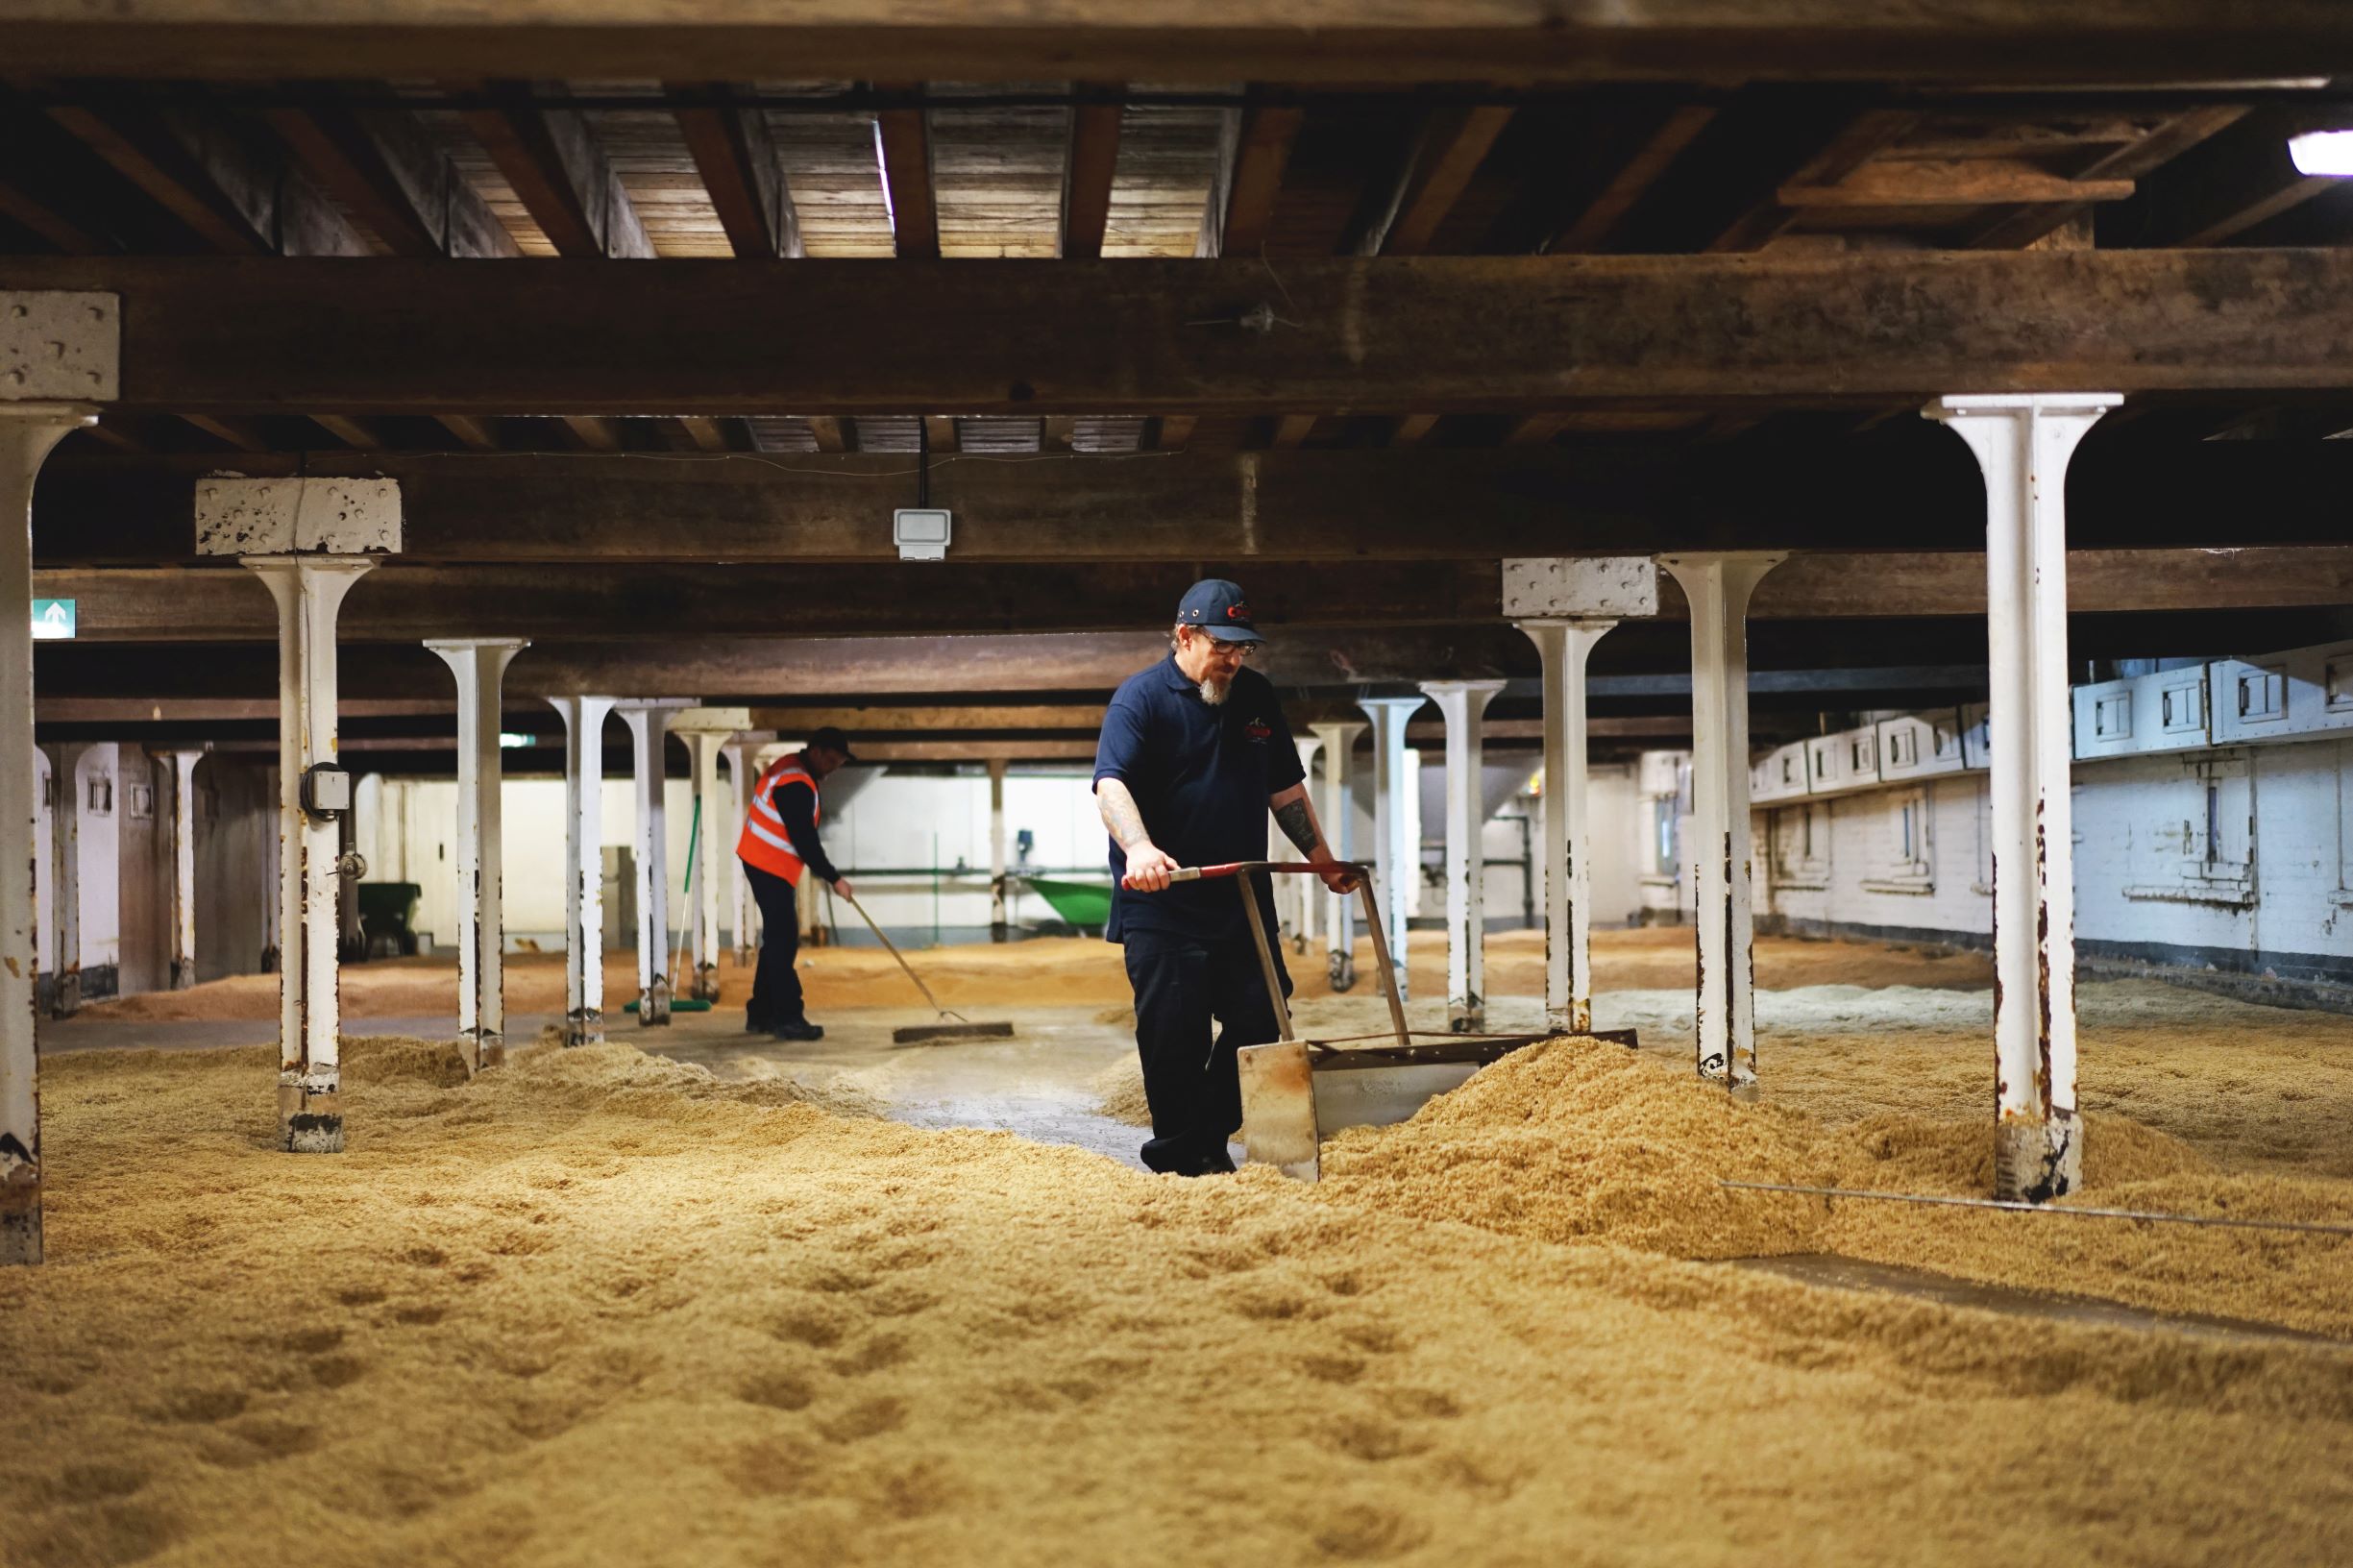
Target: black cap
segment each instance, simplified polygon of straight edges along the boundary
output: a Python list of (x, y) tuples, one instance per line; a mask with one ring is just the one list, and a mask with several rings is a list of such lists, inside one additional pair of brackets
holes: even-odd
[(1241, 587), (1231, 580), (1212, 578), (1199, 581), (1189, 588), (1181, 601), (1177, 617), (1178, 624), (1199, 626), (1213, 638), (1227, 642), (1262, 643), (1266, 640), (1256, 628)]
[(851, 751), (846, 736), (840, 728), (828, 725), (819, 728), (808, 737), (804, 749), (825, 749), (837, 752), (846, 761), (853, 762), (857, 760)]

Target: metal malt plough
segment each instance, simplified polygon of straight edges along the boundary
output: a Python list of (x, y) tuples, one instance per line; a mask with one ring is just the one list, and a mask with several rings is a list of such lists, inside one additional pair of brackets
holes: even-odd
[[(1238, 882), (1281, 1037), (1273, 1043), (1243, 1047), (1238, 1053), (1246, 1160), (1277, 1165), (1289, 1175), (1311, 1182), (1320, 1176), (1319, 1140), (1349, 1126), (1389, 1124), (1407, 1119), (1432, 1098), (1458, 1087), (1482, 1066), (1550, 1036), (1414, 1032), (1409, 1025), (1368, 866), (1342, 862), (1355, 874), (1393, 1028), (1385, 1034), (1306, 1041), (1296, 1037), (1256, 888), (1262, 874), (1320, 874), (1330, 867), (1299, 862), (1255, 861), (1178, 870), (1172, 882), (1230, 878)], [(1598, 1035), (1631, 1045), (1631, 1030)]]

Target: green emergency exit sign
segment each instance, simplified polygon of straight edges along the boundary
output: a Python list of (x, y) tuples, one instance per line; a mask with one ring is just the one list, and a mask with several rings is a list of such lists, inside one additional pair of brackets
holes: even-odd
[(35, 640), (70, 640), (76, 636), (76, 600), (69, 599), (33, 599), (31, 605), (32, 634)]

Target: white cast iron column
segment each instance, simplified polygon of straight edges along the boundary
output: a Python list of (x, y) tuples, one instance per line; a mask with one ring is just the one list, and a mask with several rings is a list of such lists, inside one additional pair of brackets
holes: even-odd
[(81, 930), (81, 870), (79, 825), (85, 803), (78, 764), (90, 748), (90, 743), (54, 743), (42, 748), (49, 758), (54, 796), (51, 816), (51, 868), (50, 898), (54, 939), (51, 1017), (61, 1018), (73, 1016), (80, 1007)]
[(338, 959), (341, 833), (339, 821), (314, 819), (302, 808), (303, 773), (314, 764), (336, 761), (336, 619), (345, 595), (376, 562), (367, 556), (274, 555), (244, 557), (244, 564), (262, 577), (276, 600), (280, 620), (281, 708), (280, 768), (282, 1065), (279, 1091), (280, 1146), (292, 1152), (342, 1152), (345, 1133), (340, 1109)]
[(1007, 940), (1009, 929), (1006, 894), (1007, 849), (1005, 789), (1008, 766), (1007, 758), (990, 758), (987, 763), (990, 785), (990, 840), (992, 889), (991, 919), (992, 940), (998, 943)]
[(729, 821), (729, 799), (720, 790), (719, 762), (726, 742), (748, 727), (749, 712), (743, 708), (689, 708), (671, 716), (669, 727), (684, 741), (688, 748), (696, 821), (690, 835), (693, 841), (688, 907), (681, 915), (689, 929), (693, 979), (689, 995), (706, 1001), (719, 1000), (718, 964), (721, 945), (721, 877), (723, 859), (730, 860), (740, 821)]
[(1409, 842), (1405, 791), (1419, 784), (1407, 776), (1405, 733), (1408, 718), (1424, 705), (1424, 698), (1361, 698), (1358, 705), (1371, 720), (1374, 738), (1376, 876), (1397, 992), (1400, 999), (1409, 999), (1407, 941), (1408, 894), (1412, 879), (1419, 879), (1419, 845)]
[(624, 701), (617, 708), (632, 734), (634, 762), (636, 878), (638, 893), (637, 958), (640, 1027), (667, 1026), (671, 1018), (672, 985), (668, 972), (668, 880), (666, 809), (666, 737), (672, 713), (694, 704), (686, 699), (646, 699)]
[[(1353, 861), (1353, 810), (1346, 780), (1347, 763), (1356, 741), (1369, 726), (1358, 721), (1317, 723), (1311, 726), (1323, 752), (1325, 771), (1325, 797), (1320, 815), (1336, 857)], [(1354, 920), (1358, 895), (1326, 893), (1327, 972), (1336, 990), (1346, 990), (1353, 982)]]
[(1518, 623), (1540, 652), (1543, 713), (1542, 766), (1544, 778), (1538, 858), (1542, 869), (1546, 951), (1546, 1024), (1554, 1032), (1584, 1035), (1592, 1030), (1592, 994), (1586, 668), (1591, 647), (1617, 624), (1614, 620), (1536, 620)]
[(433, 639), (424, 644), (450, 667), (457, 687), (457, 788), (456, 831), (460, 966), (459, 1047), (470, 1072), (503, 1063), (502, 776), (502, 679), (506, 667), (527, 639)]
[(1751, 825), (1746, 612), (1754, 586), (1784, 555), (1760, 552), (1708, 552), (1659, 557), (1658, 563), (1676, 576), (1689, 602), (1692, 644), (1694, 833), (1685, 859), (1691, 867), (1699, 967), (1695, 1026), (1698, 1072), (1740, 1093), (1753, 1092), (1755, 1084)]
[(1445, 726), (1446, 815), (1445, 822), (1448, 942), (1448, 1028), (1457, 1033), (1479, 1033), (1485, 1028), (1483, 974), (1484, 857), (1483, 849), (1484, 801), (1483, 725), (1485, 708), (1505, 684), (1502, 680), (1453, 680), (1423, 683), (1422, 689), (1440, 707)]
[[(37, 915), (35, 887), (38, 799), (34, 740), (31, 504), (35, 478), (48, 453), (68, 433), (92, 422), (92, 410), (71, 405), (0, 403), (0, 604), (10, 608), (0, 619), (0, 754), (12, 759), (0, 771), (0, 828), (7, 865), (0, 867), (0, 1264), (36, 1263), (42, 1260), (41, 1173), (36, 1036), (37, 1017)], [(60, 785), (60, 806), (73, 786), (69, 771)]]
[[(1288, 885), (1294, 912), (1294, 951), (1303, 955), (1310, 950), (1318, 922), (1316, 917), (1322, 886), (1317, 878), (1295, 874), (1282, 880)], [(1321, 737), (1311, 735), (1293, 737), (1310, 800), (1314, 798), (1314, 761), (1322, 747)], [(1286, 839), (1277, 839), (1272, 847), (1277, 858), (1290, 858), (1295, 849)], [(1327, 817), (1321, 824), (1336, 856), (1338, 852), (1334, 825)]]
[(724, 853), (722, 863), (728, 874), (733, 920), (731, 931), (737, 967), (748, 969), (755, 961), (758, 944), (758, 914), (745, 868), (734, 856), (734, 846), (751, 809), (752, 789), (762, 771), (755, 755), (761, 747), (772, 743), (772, 735), (745, 733), (730, 739), (723, 748), (731, 775), (732, 813), (724, 828)]
[(1995, 1168), (1997, 1197), (2038, 1203), (2071, 1192), (2080, 1182), (2081, 1130), (2077, 1120), (2071, 781), (2071, 716), (2067, 669), (2065, 475), (2076, 444), (2104, 412), (2121, 401), (2117, 394), (1949, 397), (1924, 410), (1961, 434), (1979, 461), (1988, 500), (1990, 824), (1993, 844), (1998, 1117)]
[(197, 984), (194, 867), (195, 809), (194, 769), (205, 753), (198, 749), (177, 749), (157, 754), (171, 764), (173, 784), (171, 826), (172, 865), (169, 939), (170, 952), (169, 987), (174, 990), (188, 989)]
[(562, 1041), (568, 1047), (603, 1041), (604, 941), (601, 889), (603, 726), (617, 700), (609, 697), (584, 695), (549, 698), (566, 726), (566, 918), (567, 1010)]

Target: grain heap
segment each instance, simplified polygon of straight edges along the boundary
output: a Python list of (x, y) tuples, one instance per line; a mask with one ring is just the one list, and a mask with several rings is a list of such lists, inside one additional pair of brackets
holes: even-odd
[(2353, 1355), (2291, 1343), (2226, 1345), (1979, 1315), (1590, 1244), (1567, 1246), (1326, 1201), (1282, 1181), (1187, 1183), (999, 1134), (931, 1132), (824, 1112), (773, 1082), (739, 1087), (619, 1047), (531, 1051), (468, 1084), (441, 1046), (357, 1045), (346, 1066), (351, 1153), (297, 1160), (270, 1150), (272, 1063), (265, 1052), (84, 1053), (50, 1064), (50, 1265), (0, 1273), (0, 1391), (19, 1436), (0, 1449), (0, 1507), (12, 1564), (333, 1562), (517, 1565), (1128, 1561), (1140, 1542), (1211, 1542), (1237, 1561), (1556, 1564), (1575, 1558), (1851, 1562), (2082, 1558), (2096, 1540), (2112, 1560), (2322, 1560), (2338, 1550), (2353, 1486)]

